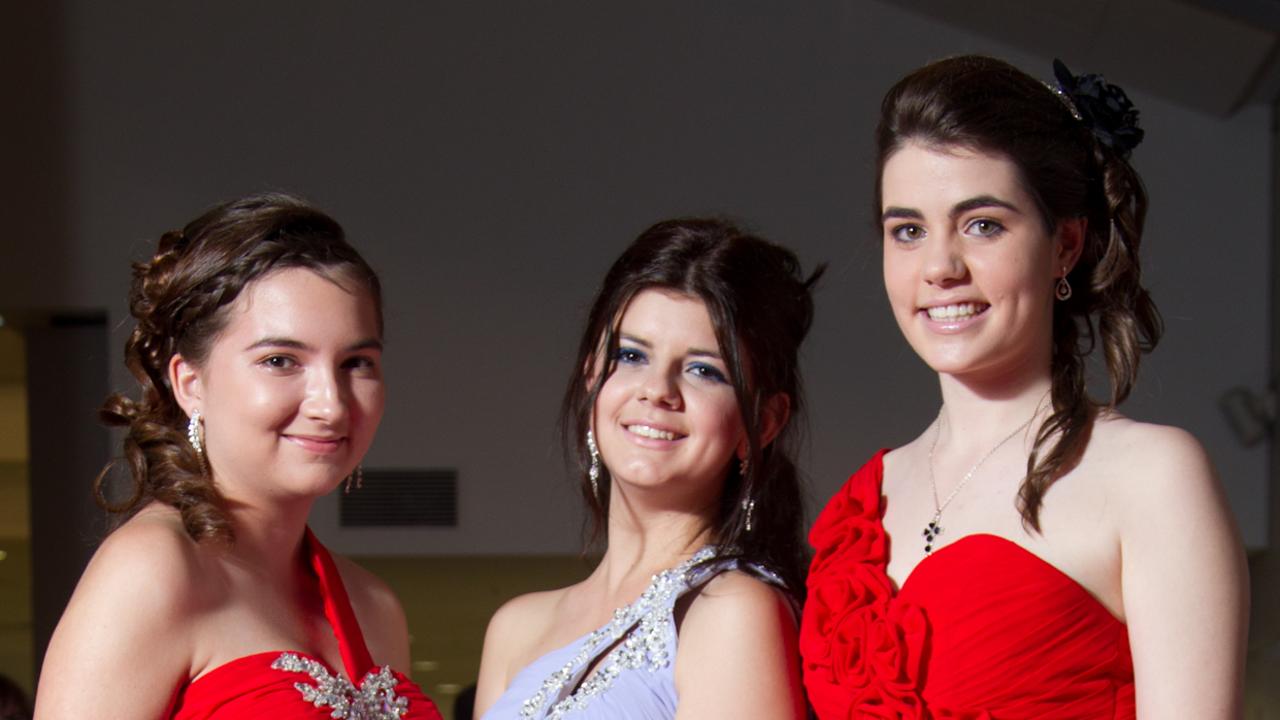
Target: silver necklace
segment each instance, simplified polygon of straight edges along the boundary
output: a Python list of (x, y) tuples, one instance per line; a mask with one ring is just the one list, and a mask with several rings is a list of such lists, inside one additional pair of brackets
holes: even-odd
[(942, 533), (943, 529), (939, 524), (942, 513), (986, 460), (1005, 444), (1029, 426), (1039, 409), (1037, 406), (1037, 411), (1029, 418), (984, 455), (970, 468), (943, 502), (939, 503), (934, 468), (934, 454), (941, 430), (943, 416), (940, 409), (935, 435), (929, 449), (928, 458), (929, 474), (935, 510), (933, 517), (924, 529), (922, 534), (925, 539), (925, 555), (931, 554), (936, 537)]

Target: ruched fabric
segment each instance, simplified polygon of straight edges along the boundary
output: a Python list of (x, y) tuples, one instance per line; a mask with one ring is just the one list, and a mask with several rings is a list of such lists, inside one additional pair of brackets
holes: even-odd
[(882, 524), (883, 450), (852, 476), (822, 512), (809, 535), (815, 553), (807, 583), (809, 593), (802, 621), (800, 644), (807, 692), (820, 720), (867, 718), (904, 718), (924, 720), (1011, 720), (1023, 718), (1114, 720), (1135, 718), (1133, 672), (1126, 627), (1074, 580), (1017, 544), (993, 535), (969, 535), (943, 547), (921, 562), (897, 591), (886, 572), (891, 544)]

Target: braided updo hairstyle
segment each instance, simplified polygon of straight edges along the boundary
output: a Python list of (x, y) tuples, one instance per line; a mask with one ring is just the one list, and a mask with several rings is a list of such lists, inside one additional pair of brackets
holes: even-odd
[[(773, 569), (799, 599), (804, 591), (803, 502), (794, 454), (803, 407), (798, 351), (812, 324), (814, 310), (811, 290), (823, 268), (804, 278), (793, 252), (752, 235), (721, 219), (693, 219), (663, 221), (645, 230), (612, 265), (594, 301), (581, 340), (562, 408), (562, 436), (569, 466), (577, 470), (580, 490), (593, 519), (593, 540), (605, 528), (610, 498), (609, 468), (601, 466), (597, 495), (588, 474), (590, 459), (585, 439), (599, 392), (616, 367), (619, 345), (618, 326), (628, 305), (637, 294), (648, 289), (670, 290), (700, 300), (706, 305), (738, 404), (750, 449), (745, 477), (736, 463), (730, 463), (712, 530), (721, 557), (737, 557)], [(761, 438), (766, 403), (780, 392), (790, 397), (790, 419), (766, 448)], [(746, 529), (749, 503), (754, 503), (750, 530)]]
[[(961, 56), (932, 63), (901, 79), (884, 97), (876, 137), (878, 164), (873, 218), (881, 215), (881, 179), (886, 161), (908, 141), (934, 148), (959, 148), (1002, 155), (1015, 163), (1050, 235), (1064, 219), (1085, 218), (1087, 227), (1081, 256), (1067, 277), (1074, 291), (1068, 301), (1055, 303), (1053, 325), (1051, 413), (1037, 435), (1019, 494), (1019, 509), (1026, 525), (1039, 531), (1039, 514), (1047, 489), (1080, 461), (1099, 409), (1112, 409), (1128, 397), (1135, 382), (1141, 353), (1153, 350), (1163, 330), (1160, 315), (1141, 282), (1139, 254), (1148, 199), (1140, 177), (1128, 161), (1128, 153), (1142, 138), (1135, 111), (1122, 91), (1093, 75), (1073, 77), (1057, 62), (1058, 91), (1002, 61), (982, 56)], [(1085, 360), (1100, 343), (1109, 375), (1109, 398), (1095, 401), (1086, 390)]]
[(187, 416), (175, 399), (168, 376), (168, 364), (176, 353), (199, 368), (207, 359), (210, 349), (228, 321), (230, 304), (253, 282), (284, 268), (306, 268), (353, 290), (367, 290), (377, 310), (379, 335), (382, 331), (381, 286), (373, 270), (346, 240), (340, 224), (296, 196), (265, 192), (215, 206), (180, 230), (164, 233), (151, 260), (134, 264), (129, 303), (136, 325), (125, 346), (125, 364), (141, 385), (141, 399), (135, 400), (118, 393), (108, 397), (99, 414), (108, 425), (125, 427), (124, 454), (131, 481), (125, 491), (108, 487), (109, 467), (95, 481), (95, 499), (121, 522), (154, 500), (178, 509), (187, 533), (196, 541), (233, 539), (223, 500), (207, 468), (186, 439)]

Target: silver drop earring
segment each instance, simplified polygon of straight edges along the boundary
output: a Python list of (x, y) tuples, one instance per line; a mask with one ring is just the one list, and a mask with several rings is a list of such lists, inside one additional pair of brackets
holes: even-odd
[(599, 499), (598, 481), (600, 474), (601, 461), (598, 447), (594, 439), (593, 431), (588, 430), (586, 437), (586, 441), (590, 458), (590, 462), (588, 473), (594, 496)]
[(355, 486), (358, 490), (362, 488), (363, 484), (363, 471), (362, 464), (358, 464), (352, 474), (347, 476), (344, 491), (345, 494), (349, 494), (352, 487), (353, 477), (355, 482)]
[(1070, 299), (1073, 294), (1073, 290), (1067, 278), (1067, 269), (1064, 265), (1063, 270), (1063, 274), (1057, 281), (1055, 285), (1055, 296), (1058, 301), (1065, 301)]
[(204, 453), (202, 437), (201, 415), (199, 409), (194, 409), (190, 416), (187, 431), (187, 437), (189, 442), (196, 454), (203, 463)]
[[(751, 532), (753, 525), (753, 514), (755, 503), (754, 499), (748, 497), (744, 497), (741, 502), (741, 506), (746, 515), (745, 520), (745, 532)], [(746, 456), (740, 459), (739, 466), (740, 478), (745, 482), (750, 465), (749, 460)]]

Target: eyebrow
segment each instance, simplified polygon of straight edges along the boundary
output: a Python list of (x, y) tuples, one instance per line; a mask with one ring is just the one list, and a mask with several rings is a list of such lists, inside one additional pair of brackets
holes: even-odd
[[(619, 338), (628, 342), (636, 344), (648, 349), (652, 349), (652, 344), (644, 339), (625, 333), (620, 333)], [(693, 348), (685, 354), (700, 357), (708, 357), (713, 359), (722, 360), (721, 355), (715, 351)]]
[[(957, 203), (948, 214), (953, 219), (960, 215), (977, 209), (993, 207), (1003, 208), (1018, 214), (1022, 214), (1021, 210), (1015, 205), (991, 195), (980, 195)], [(920, 220), (924, 219), (922, 212), (913, 208), (891, 206), (884, 209), (882, 216), (882, 223), (892, 219), (903, 219)]]
[[(261, 339), (245, 348), (248, 351), (267, 347), (280, 348), (290, 348), (305, 351), (314, 349), (305, 343), (294, 339), (283, 337), (267, 337)], [(375, 338), (368, 338), (347, 347), (345, 352), (352, 352), (371, 349), (380, 351), (384, 348), (382, 342)]]

